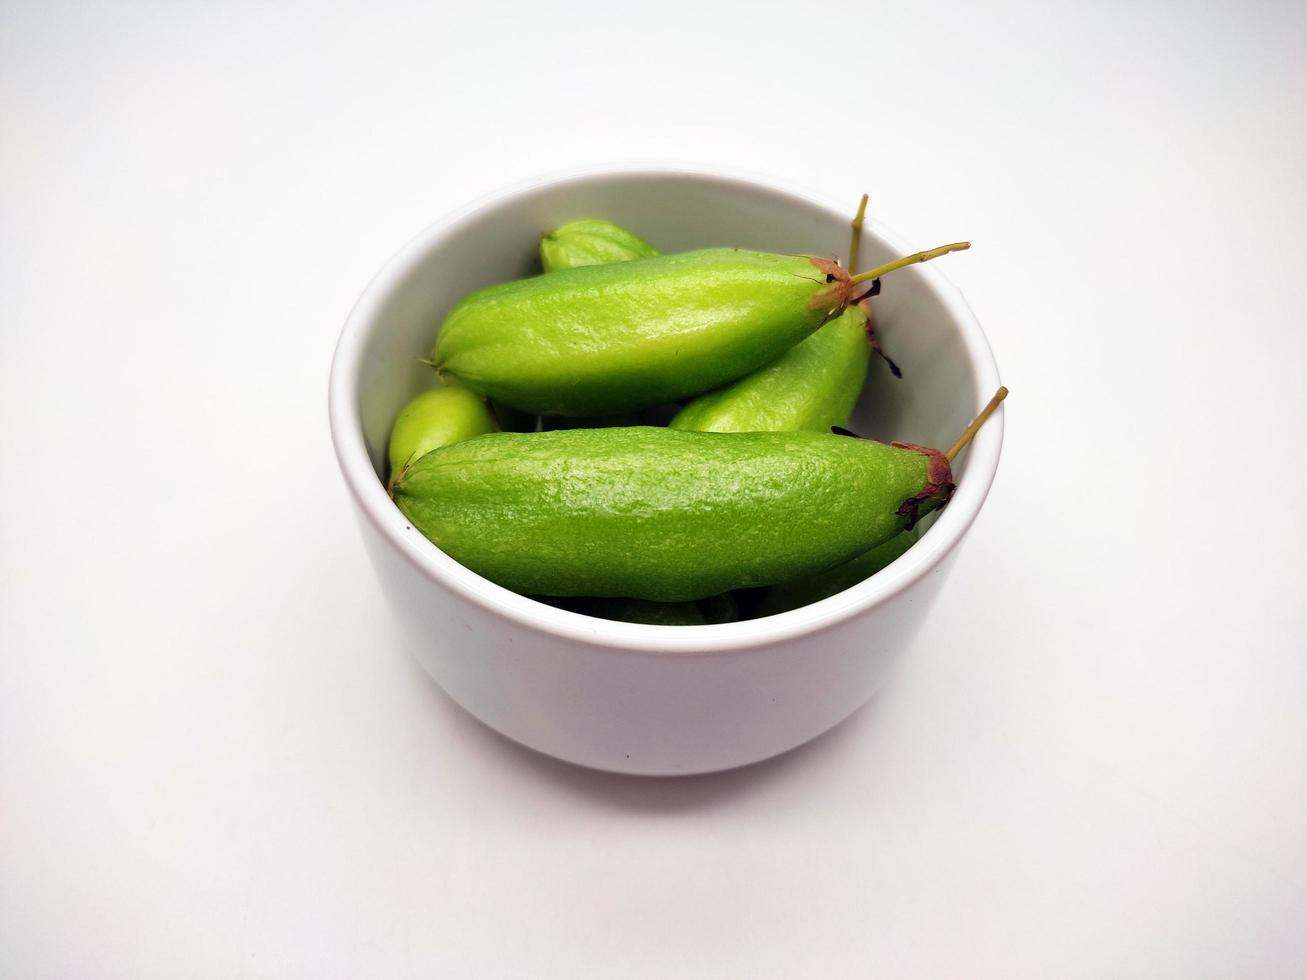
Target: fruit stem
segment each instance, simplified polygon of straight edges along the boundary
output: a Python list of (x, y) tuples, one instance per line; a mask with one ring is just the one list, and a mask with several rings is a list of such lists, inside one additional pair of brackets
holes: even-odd
[(851, 220), (851, 238), (848, 256), (848, 270), (851, 274), (856, 272), (860, 256), (861, 234), (869, 197), (864, 193), (861, 198), (855, 217)]
[(988, 403), (967, 427), (955, 443), (944, 455), (951, 463), (962, 449), (966, 447), (985, 422), (994, 412), (1002, 401), (1006, 398), (1009, 390), (1001, 385)]
[(868, 271), (852, 276), (851, 283), (856, 284), (878, 278), (888, 273), (909, 265), (925, 262), (937, 257), (953, 252), (970, 249), (970, 242), (958, 242), (919, 252), (903, 257)]

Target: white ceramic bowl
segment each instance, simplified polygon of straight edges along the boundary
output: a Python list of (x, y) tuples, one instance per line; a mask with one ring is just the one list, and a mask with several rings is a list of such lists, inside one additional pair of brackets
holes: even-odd
[[(609, 622), (557, 609), (509, 592), (463, 567), (414, 531), (386, 495), (382, 481), (387, 434), (401, 406), (433, 380), (417, 358), (429, 352), (443, 315), (457, 299), (482, 286), (536, 273), (538, 235), (571, 218), (598, 216), (629, 227), (665, 251), (727, 245), (790, 253), (845, 255), (852, 201), (829, 203), (757, 180), (682, 169), (601, 170), (531, 182), (482, 201), (429, 227), (392, 259), (368, 287), (344, 326), (330, 374), (329, 411), (335, 448), (377, 576), (418, 660), (452, 698), (484, 723), (530, 748), (585, 766), (631, 774), (691, 774), (742, 766), (792, 749), (836, 725), (869, 699), (924, 619), (991, 485), (1002, 445), (1002, 411), (990, 420), (956, 466), (957, 493), (916, 546), (887, 569), (842, 594), (782, 615), (726, 625), (677, 627)], [(883, 344), (904, 370), (899, 382), (876, 360), (852, 427), (869, 436), (947, 447), (1000, 383), (988, 341), (961, 296), (944, 278), (940, 265), (967, 260), (961, 255), (887, 276), (875, 309)], [(869, 220), (862, 243), (864, 268), (935, 242), (905, 243)]]

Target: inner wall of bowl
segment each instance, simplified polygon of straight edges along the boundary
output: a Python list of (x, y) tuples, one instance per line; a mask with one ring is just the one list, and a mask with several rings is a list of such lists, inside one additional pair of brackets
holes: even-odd
[[(366, 445), (379, 479), (384, 479), (385, 451), (392, 422), (408, 400), (435, 382), (430, 368), (417, 361), (429, 354), (444, 315), (464, 295), (483, 286), (539, 273), (537, 247), (540, 234), (575, 217), (604, 217), (626, 226), (665, 252), (715, 246), (735, 246), (785, 253), (819, 254), (847, 260), (849, 215), (763, 186), (729, 179), (677, 173), (623, 173), (544, 184), (500, 199), (426, 239), (374, 321), (375, 328), (366, 339), (360, 370), (360, 414)], [(873, 301), (875, 324), (884, 349), (902, 368), (903, 378), (896, 381), (883, 361), (873, 359), (869, 379), (850, 426), (862, 435), (946, 448), (978, 407), (977, 385), (956, 325), (921, 269), (909, 267), (884, 278), (882, 294)], [(862, 267), (867, 268), (896, 257), (897, 252), (876, 235), (864, 230)], [(941, 261), (965, 261), (964, 255)]]

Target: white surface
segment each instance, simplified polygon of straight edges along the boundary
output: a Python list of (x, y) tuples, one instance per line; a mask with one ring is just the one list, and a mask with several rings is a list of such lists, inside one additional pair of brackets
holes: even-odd
[[(1304, 512), (1307, 332), (1305, 7), (1289, 3), (835, 7), (708, 4), (412, 7), (9, 4), (0, 16), (0, 974), (17, 977), (684, 976), (1290, 977), (1307, 963), (1307, 516)], [(886, 223), (922, 245), (965, 235), (977, 245), (948, 268), (983, 320), (1012, 391), (1003, 463), (992, 496), (912, 657), (878, 700), (823, 741), (751, 770), (681, 782), (633, 782), (544, 761), (491, 735), (446, 702), (402, 649), (365, 560), (328, 447), (323, 386), (337, 327), (368, 277), (404, 239), (442, 211), (532, 171), (657, 156), (758, 168), (853, 202), (865, 188)]]

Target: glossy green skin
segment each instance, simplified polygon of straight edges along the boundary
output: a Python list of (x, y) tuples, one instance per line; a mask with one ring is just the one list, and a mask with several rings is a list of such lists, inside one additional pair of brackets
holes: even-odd
[(458, 303), (445, 319), (431, 357), (438, 371), (457, 377), (473, 389), (523, 411), (544, 415), (600, 416), (635, 410), (703, 393), (769, 363), (815, 331), (843, 306), (823, 271), (809, 258), (730, 249), (710, 249), (565, 270), (482, 289)]
[[(921, 452), (848, 437), (814, 433), (701, 433), (646, 427), (486, 435), (427, 454), (407, 469), (394, 486), (394, 500), (414, 526), (445, 552), (477, 573), (522, 594), (645, 598), (660, 601), (696, 600), (738, 588), (768, 585), (820, 571), (858, 556), (904, 529), (908, 521), (896, 511), (927, 485), (927, 457)], [(940, 501), (926, 501), (922, 512)]]
[(546, 273), (562, 269), (621, 262), (660, 255), (659, 251), (631, 232), (609, 221), (601, 219), (581, 219), (566, 223), (542, 237), (540, 244), (541, 265)]
[(388, 458), (392, 473), (397, 473), (407, 463), (437, 448), (487, 433), (498, 431), (496, 421), (481, 397), (464, 387), (451, 386), (430, 389), (413, 398), (399, 414), (392, 429), (388, 447)]
[(870, 349), (866, 334), (866, 314), (854, 305), (773, 362), (724, 387), (691, 400), (669, 423), (671, 428), (718, 432), (765, 431), (806, 431), (829, 432), (832, 426), (845, 426), (866, 380)]
[(851, 560), (819, 573), (772, 586), (765, 592), (754, 610), (754, 617), (768, 616), (795, 609), (840, 593), (879, 572), (907, 551), (917, 540), (916, 529), (905, 531)]

